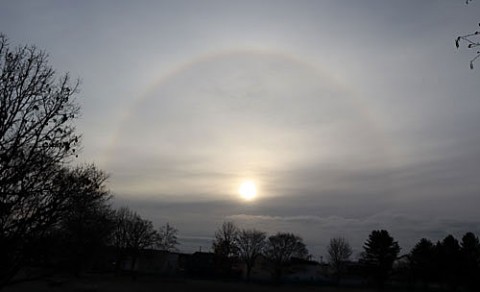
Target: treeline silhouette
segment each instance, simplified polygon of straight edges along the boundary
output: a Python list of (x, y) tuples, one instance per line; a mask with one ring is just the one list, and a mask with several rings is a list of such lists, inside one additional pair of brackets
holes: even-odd
[(154, 246), (168, 250), (176, 243), (176, 230), (168, 224), (158, 230), (154, 229), (152, 223), (127, 208), (113, 210), (109, 204), (111, 196), (105, 185), (108, 176), (94, 165), (76, 166), (72, 164), (77, 155), (81, 137), (75, 131), (74, 120), (80, 115), (80, 108), (76, 100), (79, 81), (72, 82), (68, 74), (59, 77), (48, 61), (48, 55), (34, 46), (19, 46), (12, 49), (6, 36), (0, 33), (0, 287), (33, 275), (38, 276), (52, 268), (68, 270), (77, 275), (87, 267), (92, 267), (92, 261), (102, 255), (107, 247), (115, 249), (117, 267), (128, 254), (134, 264), (139, 251), (147, 247)]
[[(351, 261), (352, 249), (349, 243), (345, 238), (339, 237), (332, 238), (327, 247), (327, 263), (323, 273), (327, 278), (323, 282), (338, 286), (342, 279), (356, 277), (362, 278), (355, 285), (383, 288), (388, 281), (402, 287), (424, 289), (442, 289), (452, 291), (459, 289), (477, 291), (480, 287), (480, 243), (478, 237), (471, 232), (467, 232), (460, 242), (451, 235), (446, 236), (443, 240), (434, 244), (430, 240), (423, 238), (415, 245), (409, 253), (400, 256), (400, 246), (386, 230), (373, 230), (369, 235), (363, 246), (363, 250), (357, 262)], [(238, 262), (244, 263), (246, 268), (246, 279), (249, 280), (251, 271), (256, 259), (262, 256), (266, 258), (274, 281), (280, 281), (283, 273), (289, 270), (291, 266), (298, 265), (299, 260), (305, 263), (312, 261), (301, 238), (290, 233), (278, 233), (267, 238), (265, 233), (257, 230), (239, 229), (231, 222), (226, 222), (216, 231), (213, 247), (218, 266), (224, 274), (230, 275)]]
[(386, 230), (373, 230), (363, 246), (364, 251), (357, 262), (351, 261), (352, 249), (345, 238), (332, 238), (328, 246), (328, 264), (313, 262), (301, 237), (290, 233), (279, 233), (268, 236), (265, 232), (253, 229), (240, 229), (231, 222), (226, 222), (215, 232), (212, 247), (213, 252), (195, 253), (190, 256), (176, 252), (178, 230), (168, 223), (158, 229), (148, 220), (126, 207), (115, 209), (110, 204), (112, 196), (106, 186), (107, 175), (93, 164), (80, 166), (73, 164), (82, 138), (76, 133), (74, 122), (81, 111), (76, 100), (79, 81), (71, 81), (69, 75), (58, 76), (49, 64), (47, 54), (33, 46), (10, 47), (7, 37), (0, 33), (0, 287), (23, 280), (44, 277), (60, 272), (80, 276), (85, 272), (97, 271), (110, 272), (120, 275), (126, 273), (135, 279), (140, 271), (139, 262), (147, 256), (166, 262), (176, 276), (194, 276), (205, 275), (216, 278), (244, 278), (248, 281), (257, 279), (263, 270), (268, 272), (271, 281), (282, 282), (294, 273), (299, 274), (309, 269), (315, 271), (314, 280), (337, 285), (348, 278), (360, 277), (359, 285), (374, 285), (381, 288), (387, 283), (397, 282), (413, 287), (478, 290), (480, 247), (478, 237), (469, 232), (459, 241), (450, 235), (435, 244), (424, 238), (406, 255), (399, 257), (400, 246)]
[(442, 241), (434, 243), (424, 237), (417, 243), (408, 255), (408, 272), (411, 280), (422, 283), (425, 286), (433, 282), (440, 283), (445, 287), (453, 291), (460, 287), (468, 288), (472, 291), (479, 291), (480, 267), (480, 246), (478, 237), (471, 232), (467, 232), (462, 238), (460, 243), (456, 238), (451, 235), (446, 236)]

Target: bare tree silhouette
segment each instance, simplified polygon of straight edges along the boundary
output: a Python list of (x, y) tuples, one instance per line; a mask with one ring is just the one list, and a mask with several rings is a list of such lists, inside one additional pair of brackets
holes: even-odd
[(238, 229), (233, 222), (224, 222), (220, 228), (215, 232), (215, 238), (212, 246), (215, 253), (223, 255), (227, 257), (233, 256), (237, 254), (237, 244), (236, 240), (237, 240)]
[(155, 230), (151, 221), (143, 219), (135, 212), (126, 207), (123, 207), (116, 211), (114, 231), (112, 237), (113, 244), (117, 250), (117, 258), (116, 265), (117, 270), (118, 272), (127, 257), (130, 257), (130, 270), (135, 279), (135, 268), (139, 254), (143, 249), (154, 246), (158, 240), (158, 234)]
[(69, 259), (70, 266), (77, 275), (81, 272), (90, 261), (94, 261), (96, 256), (108, 245), (113, 226), (113, 213), (109, 204), (110, 194), (105, 185), (108, 176), (102, 171), (93, 165), (78, 166), (65, 173), (61, 184), (68, 196), (68, 205), (59, 225), (54, 232), (57, 236), (63, 256)]
[[(474, 69), (474, 63), (480, 56), (480, 49), (479, 51), (480, 43), (480, 31), (476, 29), (476, 31), (464, 35), (458, 36), (455, 40), (455, 44), (457, 49), (459, 48), (461, 44), (464, 44), (466, 48), (473, 50), (474, 50), (475, 54), (473, 58), (470, 61), (470, 69)], [(473, 1), (471, 0), (466, 0), (466, 4), (468, 4)], [(480, 23), (477, 24), (480, 26)]]
[(297, 258), (304, 259), (308, 257), (308, 251), (301, 237), (295, 235), (291, 233), (282, 233), (280, 232), (275, 235), (269, 236), (265, 250), (265, 255), (271, 262), (273, 266), (273, 277), (275, 281), (280, 281), (283, 273), (283, 269), (288, 265), (293, 257)]
[(344, 272), (346, 263), (349, 259), (352, 254), (352, 249), (349, 243), (345, 238), (341, 237), (336, 237), (331, 239), (327, 248), (328, 256), (328, 260), (330, 264), (333, 269), (334, 274), (337, 285), (340, 280), (343, 272)]
[(165, 225), (160, 227), (158, 233), (159, 237), (157, 243), (157, 247), (161, 250), (169, 251), (169, 252), (177, 250), (176, 246), (179, 244), (177, 236), (178, 232), (178, 230), (167, 222)]
[(62, 179), (62, 173), (67, 170), (63, 166), (76, 152), (79, 142), (79, 136), (75, 134), (75, 129), (72, 121), (79, 115), (79, 107), (75, 101), (75, 95), (78, 91), (78, 81), (72, 83), (68, 74), (58, 77), (48, 62), (47, 54), (33, 46), (10, 47), (6, 36), (0, 34), (0, 242), (0, 283), (6, 283), (16, 274), (25, 259), (25, 246), (32, 243), (59, 222), (62, 214), (68, 206), (69, 194), (58, 182)]
[(226, 276), (230, 276), (232, 271), (232, 267), (234, 258), (238, 255), (238, 248), (237, 241), (238, 229), (234, 223), (229, 221), (225, 221), (222, 225), (215, 233), (215, 237), (212, 244), (212, 248), (214, 252), (216, 265), (219, 270), (218, 272)]
[(238, 234), (237, 242), (238, 244), (238, 250), (239, 258), (245, 263), (246, 267), (246, 274), (247, 280), (250, 280), (251, 271), (254, 265), (256, 260), (262, 253), (266, 245), (266, 233), (254, 229), (248, 230), (242, 229)]

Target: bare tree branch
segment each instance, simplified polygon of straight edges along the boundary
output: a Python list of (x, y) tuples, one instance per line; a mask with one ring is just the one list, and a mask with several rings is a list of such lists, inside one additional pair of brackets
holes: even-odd
[(238, 249), (238, 253), (241, 260), (245, 263), (246, 267), (246, 272), (247, 280), (250, 280), (251, 271), (254, 265), (256, 260), (263, 252), (265, 248), (266, 244), (266, 233), (253, 229), (251, 230), (241, 230), (238, 234), (237, 241)]
[(344, 271), (346, 262), (347, 262), (352, 254), (352, 250), (349, 243), (345, 238), (341, 237), (337, 237), (331, 239), (327, 248), (328, 256), (328, 260), (335, 276), (336, 282), (340, 281), (341, 276)]
[(165, 225), (160, 227), (158, 234), (159, 236), (157, 244), (157, 247), (161, 250), (169, 251), (169, 252), (177, 250), (176, 246), (179, 244), (177, 236), (178, 232), (178, 230), (167, 222)]
[[(79, 107), (75, 101), (75, 97), (78, 92), (78, 81), (72, 83), (68, 74), (58, 77), (55, 71), (48, 63), (48, 55), (34, 46), (22, 46), (11, 49), (6, 37), (0, 33), (0, 254), (0, 262), (5, 263), (0, 270), (0, 277), (6, 282), (20, 265), (24, 246), (59, 222), (60, 216), (67, 206), (68, 194), (63, 185), (58, 184), (63, 174), (69, 171), (64, 165), (78, 152), (80, 137), (76, 134), (73, 122), (79, 114)], [(5, 266), (12, 269), (4, 270)]]
[[(474, 63), (480, 56), (480, 50), (476, 49), (480, 46), (480, 31), (475, 31), (475, 32), (464, 35), (458, 36), (455, 40), (455, 44), (457, 49), (459, 48), (461, 44), (465, 44), (465, 47), (474, 51), (475, 52), (475, 56), (470, 60), (470, 69), (474, 70)], [(466, 4), (468, 4), (473, 0), (466, 0)], [(480, 22), (478, 25), (480, 26)]]

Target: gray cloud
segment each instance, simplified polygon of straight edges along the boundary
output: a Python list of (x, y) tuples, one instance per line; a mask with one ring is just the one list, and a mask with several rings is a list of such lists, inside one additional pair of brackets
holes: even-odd
[[(480, 177), (478, 71), (467, 69), (472, 52), (454, 47), (454, 37), (472, 30), (478, 24), (478, 0), (466, 5), (461, 1), (357, 1), (300, 1), (200, 1), (116, 2), (42, 1), (21, 1), (5, 3), (0, 11), (0, 26), (13, 43), (34, 43), (50, 52), (52, 64), (61, 72), (68, 71), (82, 79), (81, 101), (83, 113), (78, 125), (84, 136), (83, 154), (78, 162), (93, 160), (111, 174), (110, 185), (115, 195), (114, 206), (128, 205), (159, 225), (169, 221), (179, 228), (188, 250), (210, 246), (209, 239), (223, 220), (234, 219), (244, 226), (256, 226), (272, 232), (284, 229), (301, 233), (317, 255), (322, 253), (330, 236), (346, 235), (358, 250), (370, 231), (376, 228), (388, 228), (406, 250), (420, 237), (426, 236), (436, 240), (449, 233), (478, 232)], [(247, 204), (238, 198), (237, 188), (243, 179), (255, 179), (259, 188), (258, 200)]]

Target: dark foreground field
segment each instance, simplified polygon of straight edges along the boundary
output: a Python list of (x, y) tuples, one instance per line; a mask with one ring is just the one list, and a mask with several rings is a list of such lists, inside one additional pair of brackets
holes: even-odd
[(239, 282), (231, 282), (204, 280), (180, 279), (176, 280), (172, 279), (168, 279), (148, 278), (144, 277), (134, 281), (129, 278), (119, 278), (111, 276), (89, 276), (80, 278), (58, 278), (47, 280), (20, 283), (12, 286), (6, 287), (4, 291), (9, 292), (24, 292), (28, 291), (43, 292), (67, 291), (80, 292), (123, 292), (132, 291), (136, 292), (157, 291), (178, 291), (182, 292), (201, 291), (218, 292), (222, 291), (231, 292), (267, 292), (300, 291), (347, 292), (367, 292), (375, 290), (364, 289), (342, 288), (316, 286), (282, 285), (274, 285)]

